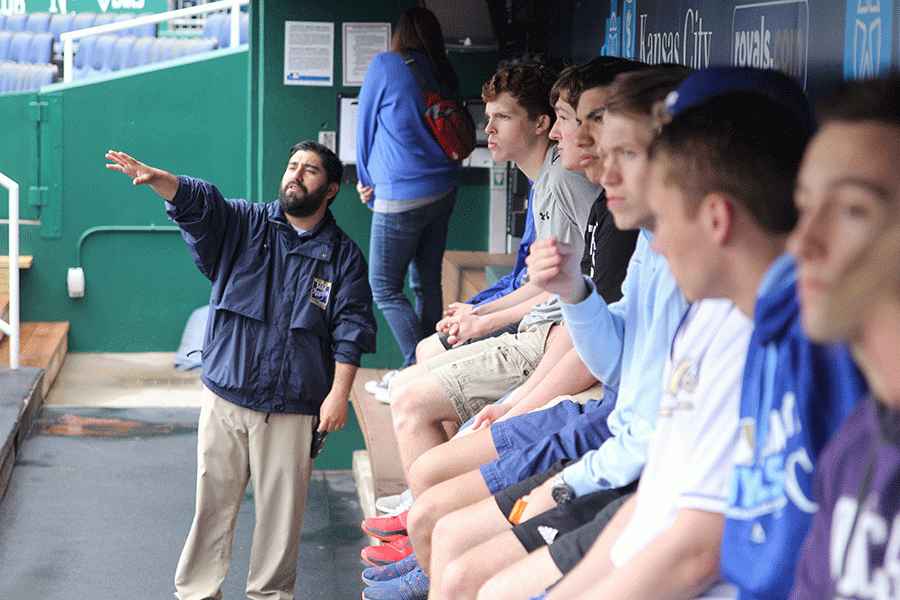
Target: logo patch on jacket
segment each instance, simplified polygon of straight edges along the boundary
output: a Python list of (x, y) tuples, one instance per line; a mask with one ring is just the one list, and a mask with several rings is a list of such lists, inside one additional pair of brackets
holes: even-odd
[(332, 286), (332, 282), (327, 282), (317, 278), (314, 278), (310, 298), (310, 302), (318, 306), (323, 309), (326, 309), (330, 298), (330, 294)]

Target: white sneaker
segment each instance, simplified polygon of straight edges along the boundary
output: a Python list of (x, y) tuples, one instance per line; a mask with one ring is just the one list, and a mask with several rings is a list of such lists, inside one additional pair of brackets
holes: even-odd
[(410, 508), (413, 500), (410, 490), (406, 490), (400, 494), (380, 498), (376, 500), (375, 506), (378, 511), (384, 513), (389, 513), (385, 516), (394, 516)]
[(367, 392), (374, 395), (380, 390), (387, 391), (390, 379), (400, 371), (397, 370), (391, 370), (384, 374), (381, 380), (373, 380), (366, 382), (364, 387)]
[(385, 388), (386, 389), (378, 389), (374, 395), (376, 400), (384, 404), (390, 404), (390, 394), (389, 390)]

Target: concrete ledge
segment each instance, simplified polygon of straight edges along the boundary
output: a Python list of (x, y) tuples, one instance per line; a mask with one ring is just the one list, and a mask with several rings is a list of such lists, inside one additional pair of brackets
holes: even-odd
[(43, 370), (35, 367), (21, 367), (15, 371), (3, 366), (0, 370), (0, 441), (2, 445), (0, 449), (0, 499), (5, 494), (18, 453), (27, 437), (31, 426), (42, 402)]

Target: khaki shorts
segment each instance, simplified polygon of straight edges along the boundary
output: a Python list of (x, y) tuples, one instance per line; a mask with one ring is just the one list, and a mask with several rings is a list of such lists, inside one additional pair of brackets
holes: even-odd
[(460, 422), (464, 422), (476, 415), (483, 407), (496, 401), (523, 383), (533, 371), (543, 356), (552, 321), (543, 321), (538, 323), (520, 327), (517, 333), (498, 336), (455, 348), (423, 362), (423, 366), (436, 377), (442, 389), (453, 404), (460, 418)]

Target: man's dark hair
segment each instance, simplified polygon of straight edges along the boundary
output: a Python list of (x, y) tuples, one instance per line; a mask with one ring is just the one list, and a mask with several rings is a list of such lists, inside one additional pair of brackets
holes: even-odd
[(790, 233), (796, 222), (797, 214), (793, 199), (794, 184), (802, 155), (811, 133), (809, 123), (801, 120), (795, 112), (758, 93), (740, 91), (722, 95), (672, 118), (662, 129), (651, 147), (650, 157), (665, 167), (665, 180), (679, 188), (685, 196), (685, 211), (690, 217), (695, 214), (703, 197), (712, 192), (726, 193), (745, 209), (765, 232), (777, 235)]
[(634, 70), (616, 76), (610, 89), (606, 107), (608, 111), (649, 117), (655, 117), (667, 95), (681, 83), (694, 70), (685, 66), (673, 64), (665, 64)]
[(550, 93), (556, 78), (556, 73), (551, 69), (541, 64), (533, 63), (522, 63), (501, 68), (482, 88), (482, 99), (486, 102), (494, 101), (501, 93), (506, 92), (513, 96), (526, 111), (530, 120), (534, 121), (541, 115), (548, 115), (551, 126), (555, 120), (555, 111), (550, 101)]
[(900, 128), (900, 76), (895, 75), (862, 81), (848, 81), (840, 83), (820, 100), (817, 107), (817, 114), (820, 122), (835, 120), (851, 122), (873, 121)]
[(327, 177), (327, 183), (341, 183), (343, 172), (343, 166), (336, 154), (327, 147), (315, 141), (307, 140), (293, 146), (290, 152), (289, 159), (298, 151), (310, 151), (316, 153), (322, 161)]

